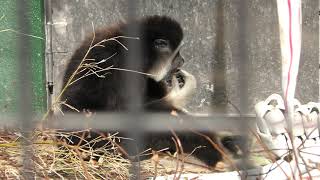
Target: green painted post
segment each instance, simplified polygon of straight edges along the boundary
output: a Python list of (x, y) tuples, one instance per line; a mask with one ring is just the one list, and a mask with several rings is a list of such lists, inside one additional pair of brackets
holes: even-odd
[(17, 106), (17, 97), (18, 89), (17, 83), (19, 78), (18, 75), (18, 65), (16, 43), (18, 38), (22, 36), (27, 36), (31, 39), (32, 57), (32, 79), (33, 95), (32, 100), (33, 111), (36, 113), (43, 113), (46, 109), (46, 100), (45, 77), (45, 58), (44, 54), (45, 44), (44, 21), (44, 8), (42, 0), (30, 0), (30, 7), (26, 7), (29, 11), (28, 17), (31, 25), (31, 34), (25, 34), (17, 29), (17, 13), (16, 6), (17, 0), (1, 0), (0, 3), (0, 114), (5, 113), (12, 113), (16, 112)]

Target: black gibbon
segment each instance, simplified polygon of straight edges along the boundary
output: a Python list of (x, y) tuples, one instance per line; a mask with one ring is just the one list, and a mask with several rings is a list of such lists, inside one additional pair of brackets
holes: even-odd
[[(67, 67), (64, 78), (63, 85), (67, 85), (68, 81), (83, 59), (85, 58), (85, 62), (73, 79), (80, 79), (72, 83), (66, 90), (60, 100), (65, 101), (69, 106), (63, 106), (62, 111), (73, 111), (70, 106), (74, 107), (80, 111), (85, 110), (98, 113), (103, 111), (106, 112), (119, 112), (127, 110), (126, 102), (130, 93), (125, 93), (123, 82), (125, 73), (132, 73), (125, 78), (136, 77), (141, 81), (139, 89), (142, 94), (141, 106), (146, 111), (159, 112), (165, 112), (169, 113), (173, 110), (181, 113), (183, 107), (196, 88), (196, 81), (193, 75), (182, 69), (184, 61), (179, 51), (181, 42), (183, 38), (183, 31), (179, 23), (169, 17), (163, 16), (149, 16), (132, 22), (124, 23), (120, 23), (95, 31), (93, 44), (92, 41), (93, 35), (88, 36), (79, 48), (74, 53)], [(177, 132), (185, 153), (190, 153), (194, 150), (193, 155), (211, 167), (222, 159), (222, 155), (214, 148), (210, 142), (203, 137), (190, 131)], [(156, 150), (167, 148), (172, 152), (175, 152), (175, 145), (172, 139), (172, 135), (169, 130), (166, 132), (143, 132), (144, 147), (139, 147), (140, 152), (149, 148)], [(128, 66), (126, 55), (131, 50), (126, 48), (130, 41), (139, 41), (142, 47), (141, 62), (139, 69), (132, 69), (133, 67)], [(140, 31), (136, 33), (128, 31), (133, 26), (140, 26)], [(71, 137), (71, 144), (78, 144), (79, 138), (75, 137)], [(217, 142), (215, 135), (211, 135), (212, 141)], [(95, 138), (91, 133), (86, 139)], [(90, 45), (99, 44), (90, 50)], [(102, 143), (93, 145), (102, 147)], [(120, 69), (128, 69), (132, 72), (125, 71)], [(112, 66), (112, 70), (107, 68)]]

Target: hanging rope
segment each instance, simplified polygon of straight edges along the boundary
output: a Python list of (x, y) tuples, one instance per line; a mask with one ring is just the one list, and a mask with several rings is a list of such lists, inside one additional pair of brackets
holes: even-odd
[(294, 111), (294, 107), (293, 104), (296, 85), (299, 66), (301, 47), (301, 0), (277, 0), (278, 12), (279, 23), (280, 33), (281, 53), (282, 57), (282, 89), (284, 98), (285, 108), (287, 116), (287, 123), (288, 131), (291, 132), (292, 130), (292, 123)]

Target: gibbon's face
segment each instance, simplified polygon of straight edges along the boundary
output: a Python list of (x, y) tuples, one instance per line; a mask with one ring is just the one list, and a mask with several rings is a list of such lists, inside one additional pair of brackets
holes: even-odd
[(166, 88), (167, 93), (164, 99), (175, 107), (178, 108), (183, 108), (189, 98), (194, 92), (196, 88), (196, 81), (193, 75), (182, 69), (182, 65), (184, 64), (184, 60), (180, 53), (181, 44), (174, 50), (169, 40), (163, 39), (155, 39), (152, 43), (152, 52), (155, 54), (154, 59), (155, 60), (150, 71), (148, 73), (153, 74), (152, 78), (159, 83), (162, 83)]

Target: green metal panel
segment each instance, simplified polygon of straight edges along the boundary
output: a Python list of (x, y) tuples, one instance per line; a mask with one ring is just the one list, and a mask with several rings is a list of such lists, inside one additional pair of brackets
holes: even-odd
[(30, 0), (28, 11), (29, 12), (28, 16), (31, 26), (31, 30), (29, 34), (25, 34), (17, 29), (17, 15), (16, 4), (18, 0), (1, 0), (0, 3), (0, 76), (0, 113), (7, 112), (9, 113), (16, 112), (17, 104), (17, 91), (18, 73), (17, 62), (18, 64), (17, 55), (16, 42), (19, 37), (23, 36), (27, 36), (31, 39), (32, 57), (32, 72), (33, 102), (33, 108), (34, 112), (40, 113), (45, 111), (46, 107), (45, 71), (44, 48), (45, 47), (44, 22), (44, 8), (42, 0)]

